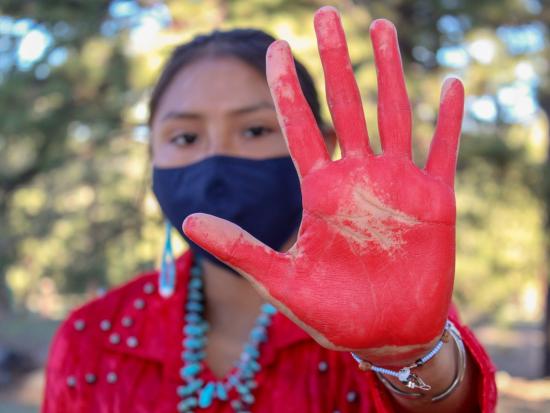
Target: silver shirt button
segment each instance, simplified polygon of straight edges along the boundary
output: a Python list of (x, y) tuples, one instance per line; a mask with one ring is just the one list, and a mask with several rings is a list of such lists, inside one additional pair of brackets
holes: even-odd
[(76, 377), (71, 375), (72, 376), (68, 376), (66, 380), (66, 383), (68, 387), (75, 387), (77, 382), (76, 381)]
[(138, 340), (136, 337), (132, 336), (131, 336), (127, 338), (126, 343), (128, 347), (133, 348), (137, 347), (138, 345)]
[(120, 335), (116, 333), (114, 333), (109, 336), (109, 342), (112, 344), (119, 344), (121, 339), (120, 340)]
[(96, 376), (92, 373), (87, 373), (85, 376), (85, 381), (89, 384), (94, 384), (96, 381)]
[(80, 331), (84, 330), (85, 326), (86, 325), (84, 320), (80, 319), (79, 319), (75, 321), (73, 325), (75, 329), (75, 330)]
[(151, 282), (147, 282), (143, 287), (143, 289), (144, 293), (149, 295), (153, 293), (155, 289), (154, 284)]
[(117, 374), (114, 372), (109, 372), (106, 377), (107, 382), (111, 384), (115, 384), (118, 379)]
[(111, 326), (111, 322), (108, 320), (102, 320), (100, 323), (100, 328), (102, 331), (106, 331), (110, 330)]

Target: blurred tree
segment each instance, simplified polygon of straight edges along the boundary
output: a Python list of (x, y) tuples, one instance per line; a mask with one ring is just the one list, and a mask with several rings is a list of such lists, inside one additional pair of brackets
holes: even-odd
[[(140, 212), (135, 199), (141, 191), (127, 190), (113, 194), (114, 185), (127, 174), (123, 171), (106, 163), (103, 154), (118, 151), (121, 158), (125, 153), (117, 146), (117, 141), (125, 137), (121, 130), (123, 110), (131, 101), (128, 78), (128, 60), (124, 52), (124, 23), (110, 15), (109, 1), (61, 1), (35, 2), (3, 1), (0, 7), (0, 40), (1, 44), (0, 103), (2, 110), (2, 128), (0, 134), (0, 259), (0, 303), (5, 307), (9, 301), (5, 281), (11, 267), (17, 261), (25, 262), (26, 273), (19, 279), (25, 285), (32, 285), (39, 276), (53, 276), (66, 291), (82, 289), (88, 279), (104, 282), (106, 271), (106, 244), (125, 232), (139, 230)], [(58, 228), (64, 223), (70, 223), (70, 230)], [(109, 179), (108, 192), (102, 186)]]

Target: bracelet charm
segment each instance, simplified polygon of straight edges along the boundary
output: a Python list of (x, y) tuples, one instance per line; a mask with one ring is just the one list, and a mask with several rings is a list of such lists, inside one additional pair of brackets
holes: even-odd
[(427, 391), (431, 389), (431, 386), (427, 384), (417, 375), (409, 372), (411, 371), (407, 368), (403, 369), (402, 368), (402, 372), (404, 369), (408, 370), (408, 375), (402, 381), (400, 377), (401, 382), (411, 389), (419, 388), (419, 389)]

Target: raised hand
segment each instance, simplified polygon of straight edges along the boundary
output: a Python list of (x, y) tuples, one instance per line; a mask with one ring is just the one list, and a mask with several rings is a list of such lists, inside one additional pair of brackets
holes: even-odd
[(443, 86), (439, 116), (427, 163), (424, 169), (417, 167), (411, 159), (411, 110), (406, 91), (395, 28), (387, 20), (377, 20), (370, 26), (378, 80), (378, 122), (383, 154), (375, 155), (370, 147), (360, 96), (353, 74), (344, 34), (337, 11), (326, 6), (315, 14), (315, 26), (319, 49), (324, 69), (328, 103), (342, 151), (342, 160), (331, 161), (318, 127), (299, 86), (290, 49), (285, 41), (272, 43), (267, 56), (267, 77), (287, 143), (301, 180), (303, 203), (303, 217), (296, 244), (286, 253), (272, 250), (232, 223), (206, 214), (192, 214), (183, 223), (184, 231), (192, 240), (244, 275), (263, 295), (325, 347), (338, 350), (352, 350), (377, 363), (396, 363), (425, 354), (439, 337), (444, 327), (453, 288), (455, 249), (455, 203), (453, 185), (464, 98), (463, 85), (456, 79), (447, 80)]

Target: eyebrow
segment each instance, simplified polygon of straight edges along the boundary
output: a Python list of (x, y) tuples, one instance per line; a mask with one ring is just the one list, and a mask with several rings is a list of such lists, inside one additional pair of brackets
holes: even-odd
[(275, 108), (272, 102), (263, 101), (256, 104), (241, 108), (230, 111), (230, 114), (237, 115), (244, 114), (252, 112), (263, 109), (270, 109), (275, 110)]
[[(268, 109), (275, 110), (273, 103), (265, 101), (252, 105), (232, 110), (228, 113), (231, 115), (241, 115), (253, 112), (264, 109)], [(202, 117), (202, 115), (198, 113), (189, 112), (185, 112), (171, 111), (164, 116), (161, 120), (178, 119), (197, 119)]]

